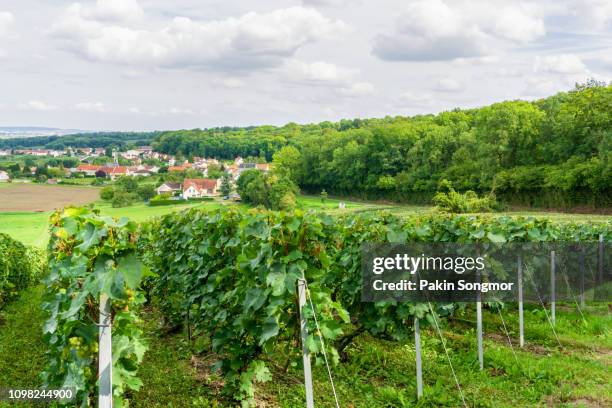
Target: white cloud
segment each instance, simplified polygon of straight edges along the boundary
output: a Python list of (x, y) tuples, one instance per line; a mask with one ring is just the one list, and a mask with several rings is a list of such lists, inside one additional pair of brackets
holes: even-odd
[(523, 76), (524, 74), (520, 69), (511, 67), (501, 67), (495, 71), (496, 75), (503, 77), (510, 78), (517, 78)]
[(90, 9), (75, 3), (67, 8), (61, 18), (53, 24), (52, 35), (63, 40), (66, 48), (76, 54), (89, 60), (122, 64), (171, 68), (208, 67), (223, 69), (251, 70), (263, 67), (278, 66), (304, 45), (344, 32), (347, 27), (342, 21), (329, 19), (313, 9), (298, 7), (276, 10), (266, 13), (251, 12), (236, 18), (204, 22), (195, 21), (185, 17), (175, 17), (167, 26), (156, 29), (135, 28), (127, 24), (107, 24), (92, 18)]
[(608, 0), (572, 0), (567, 3), (565, 12), (577, 19), (580, 24), (585, 28), (591, 31), (594, 30), (604, 30), (612, 21), (612, 3)]
[(137, 0), (97, 0), (95, 5), (84, 10), (84, 16), (91, 19), (101, 21), (128, 21), (137, 20), (143, 17), (144, 12)]
[(356, 70), (341, 67), (331, 63), (320, 61), (309, 63), (297, 60), (291, 60), (286, 62), (283, 68), (283, 72), (287, 78), (296, 81), (327, 83), (343, 83), (347, 81), (356, 74)]
[(427, 93), (417, 93), (409, 91), (400, 94), (398, 105), (402, 106), (411, 107), (430, 107), (434, 105), (434, 99), (431, 94)]
[(538, 14), (538, 9), (519, 3), (511, 3), (502, 6), (485, 1), (471, 2), (432, 0), (422, 0), (411, 4), (406, 8), (406, 12), (397, 20), (395, 31), (380, 35), (374, 40), (373, 53), (384, 60), (397, 61), (432, 61), (476, 57), (485, 55), (505, 42), (514, 43), (526, 43), (546, 34), (543, 20)]
[(357, 82), (341, 88), (340, 93), (346, 96), (355, 97), (369, 96), (375, 93), (375, 86), (368, 82)]
[(4, 11), (0, 11), (0, 35), (1, 35), (7, 32), (10, 26), (12, 26), (15, 20), (14, 15), (10, 12)]
[(451, 78), (442, 78), (436, 83), (435, 90), (442, 92), (461, 92), (464, 88), (463, 84), (456, 80)]
[(493, 64), (499, 62), (500, 60), (499, 56), (487, 55), (487, 56), (467, 58), (457, 58), (452, 61), (452, 65), (459, 67), (469, 66)]
[(98, 101), (96, 102), (84, 102), (78, 103), (73, 106), (73, 110), (74, 109), (78, 111), (89, 112), (104, 112), (106, 111), (106, 107), (104, 103)]
[(194, 115), (197, 113), (191, 109), (188, 108), (172, 107), (167, 110), (161, 113), (163, 113), (171, 115)]
[(336, 65), (328, 62), (318, 61), (310, 63), (294, 59), (286, 62), (280, 70), (286, 80), (300, 84), (315, 85), (329, 88), (336, 91), (340, 95), (352, 97), (358, 97), (370, 95), (374, 93), (375, 89), (374, 85), (368, 82), (361, 82), (356, 80), (359, 70), (348, 68)]
[(588, 75), (589, 72), (586, 66), (578, 56), (573, 54), (563, 54), (559, 55), (556, 55), (540, 57), (535, 57), (534, 68), (535, 73), (545, 73), (569, 75), (576, 74), (581, 74)]
[(361, 1), (359, 0), (302, 0), (302, 3), (307, 6), (318, 7), (324, 7), (341, 6), (349, 3), (352, 2), (354, 7), (356, 2)]
[(231, 89), (235, 89), (242, 88), (244, 85), (244, 81), (241, 80), (236, 78), (227, 78), (222, 80), (221, 79), (221, 84), (225, 87)]
[(28, 102), (20, 105), (20, 108), (24, 110), (47, 111), (52, 111), (58, 109), (58, 107), (39, 100), (32, 100)]

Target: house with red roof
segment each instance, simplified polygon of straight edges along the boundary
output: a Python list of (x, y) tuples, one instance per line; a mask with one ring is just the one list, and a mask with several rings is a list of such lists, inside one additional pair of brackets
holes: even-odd
[(80, 164), (76, 169), (77, 172), (81, 172), (86, 174), (88, 176), (95, 176), (96, 172), (103, 169), (103, 166), (86, 164)]
[(212, 179), (184, 179), (182, 187), (182, 194), (183, 198), (187, 199), (192, 198), (197, 198), (217, 195), (220, 187), (220, 180)]

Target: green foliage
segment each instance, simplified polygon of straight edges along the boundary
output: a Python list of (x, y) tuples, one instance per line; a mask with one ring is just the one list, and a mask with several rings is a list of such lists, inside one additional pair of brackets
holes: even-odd
[(126, 391), (139, 389), (141, 382), (137, 376), (137, 369), (147, 348), (143, 340), (137, 312), (145, 298), (138, 289), (144, 270), (136, 255), (136, 224), (124, 218), (118, 221), (109, 217), (102, 217), (85, 208), (68, 208), (51, 215), (51, 238), (48, 248), (50, 274), (46, 280), (47, 290), (42, 306), (48, 318), (43, 328), (43, 336), (48, 348), (47, 355), (47, 365), (41, 376), (46, 387), (74, 387), (76, 391), (76, 400), (79, 407), (94, 406), (97, 386), (97, 359), (98, 345), (99, 297), (105, 293), (111, 300), (113, 351), (113, 386), (115, 405), (121, 406)]
[(296, 200), (295, 196), (299, 191), (295, 183), (288, 178), (276, 176), (276, 174), (270, 175), (255, 169), (251, 169), (243, 172), (238, 179), (236, 188), (243, 201), (256, 206), (260, 205), (267, 208), (289, 210), (295, 208)]
[(139, 186), (137, 180), (133, 177), (126, 176), (122, 176), (117, 179), (115, 183), (119, 189), (121, 189), (129, 193), (136, 193)]
[[(282, 127), (269, 126), (164, 132), (155, 146), (164, 153), (179, 153), (230, 159), (236, 156), (265, 156), (268, 161), (273, 157), (274, 171), (282, 177), (292, 179), (302, 190), (316, 193), (323, 189), (336, 194), (417, 202), (430, 201), (441, 179), (450, 179), (458, 192), (473, 191), (479, 194), (493, 190), (501, 201), (546, 206), (570, 206), (585, 204), (596, 207), (609, 207), (612, 200), (612, 87), (590, 81), (570, 92), (558, 94), (535, 102), (511, 101), (493, 104), (479, 109), (455, 110), (438, 114), (361, 120), (346, 120), (304, 125), (288, 124)], [(548, 196), (547, 201), (531, 199), (539, 196)]]
[(297, 184), (304, 176), (302, 172), (302, 167), (301, 155), (298, 149), (293, 146), (286, 146), (277, 151), (273, 156), (273, 163), (274, 173), (278, 175), (281, 178), (287, 178)]
[(115, 189), (112, 200), (111, 201), (112, 207), (116, 208), (121, 207), (125, 207), (131, 205), (135, 202), (139, 200), (140, 196), (136, 193), (127, 192), (119, 189)]
[[(300, 351), (295, 339), (299, 336), (298, 315), (296, 307), (296, 281), (303, 275), (307, 279), (321, 329), (333, 361), (361, 333), (366, 332), (378, 337), (405, 340), (411, 335), (411, 320), (418, 315), (426, 326), (433, 319), (426, 304), (392, 303), (388, 302), (370, 303), (361, 301), (361, 247), (366, 242), (465, 242), (548, 241), (569, 238), (591, 240), (604, 230), (609, 240), (610, 225), (553, 224), (549, 221), (526, 218), (433, 215), (401, 218), (382, 213), (335, 217), (298, 211), (292, 214), (230, 208), (207, 212), (195, 210), (167, 215), (147, 225), (141, 243), (145, 261), (159, 277), (153, 283), (153, 291), (170, 326), (179, 326), (188, 314), (196, 336), (206, 337), (211, 351), (220, 358), (217, 365), (224, 377), (227, 393), (248, 403), (252, 400), (254, 383), (268, 378), (269, 362), (275, 350), (284, 350), (282, 354), (299, 365)], [(321, 347), (314, 332), (312, 311), (305, 309), (310, 334), (306, 343), (319, 362)], [(434, 307), (436, 314), (442, 317), (451, 315), (459, 306), (441, 302)]]
[(321, 204), (322, 202), (324, 205), (328, 198), (328, 194), (326, 190), (324, 188), (320, 193), (320, 196)]
[(222, 180), (220, 188), (221, 192), (223, 196), (228, 196), (231, 194), (232, 190), (231, 178), (229, 174), (230, 173), (224, 173), (222, 177)]
[(103, 200), (109, 201), (113, 199), (115, 192), (115, 188), (112, 186), (107, 186), (100, 189), (100, 198)]
[(157, 195), (156, 190), (154, 185), (150, 184), (143, 184), (137, 188), (137, 193), (141, 200), (147, 201), (151, 199)]
[(148, 205), (152, 207), (163, 206), (167, 206), (181, 204), (183, 204), (187, 201), (183, 200), (177, 200), (167, 199), (157, 198), (157, 197), (149, 201)]
[(469, 190), (462, 194), (455, 191), (451, 183), (447, 180), (442, 180), (439, 185), (439, 191), (433, 196), (433, 202), (440, 211), (459, 214), (464, 213), (487, 212), (493, 211), (497, 206), (495, 198), (492, 193), (484, 197), (480, 197), (473, 191)]
[[(179, 324), (189, 309), (191, 322), (199, 333), (209, 337), (212, 350), (221, 357), (217, 366), (224, 375), (226, 391), (240, 400), (252, 402), (254, 383), (270, 380), (266, 358), (280, 342), (290, 344), (299, 333), (298, 314), (296, 303), (296, 281), (304, 275), (311, 283), (310, 290), (326, 340), (332, 341), (342, 333), (340, 323), (348, 321), (346, 311), (331, 299), (329, 289), (316, 283), (328, 265), (328, 259), (322, 248), (318, 238), (324, 227), (319, 219), (297, 212), (291, 216), (281, 213), (247, 212), (231, 209), (208, 213), (193, 211), (180, 215), (167, 216), (149, 226), (144, 252), (146, 261), (159, 276), (154, 282), (154, 293), (159, 299), (169, 321)], [(322, 351), (314, 334), (308, 339), (313, 353), (318, 354)], [(299, 360), (299, 350), (292, 346), (290, 357)], [(309, 319), (309, 330), (314, 333), (314, 322), (311, 315)]]
[(18, 295), (19, 291), (23, 290), (42, 276), (46, 265), (44, 252), (38, 249), (31, 247), (27, 247), (20, 242), (13, 239), (4, 233), (0, 233), (0, 310), (10, 300)]

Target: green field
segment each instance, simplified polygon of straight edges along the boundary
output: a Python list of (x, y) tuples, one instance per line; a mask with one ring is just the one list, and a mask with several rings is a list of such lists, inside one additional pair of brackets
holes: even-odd
[[(298, 199), (298, 207), (305, 210), (324, 211), (334, 214), (349, 212), (362, 212), (383, 210), (398, 215), (404, 216), (428, 213), (435, 211), (434, 207), (426, 206), (353, 201), (335, 198), (330, 198), (322, 202), (318, 196), (300, 195)], [(48, 240), (47, 223), (51, 211), (41, 212), (25, 212), (0, 212), (0, 232), (6, 233), (28, 245), (44, 246)], [(216, 198), (215, 201), (168, 206), (150, 207), (142, 203), (126, 207), (114, 208), (107, 202), (99, 200), (91, 204), (96, 208), (100, 209), (101, 214), (116, 217), (126, 217), (138, 222), (157, 216), (190, 208), (212, 209), (227, 205), (244, 205)], [(602, 222), (607, 221), (610, 217), (606, 215), (584, 214), (573, 214), (537, 211), (511, 211), (491, 214), (493, 216), (509, 215), (514, 216), (530, 216), (545, 217), (559, 221), (591, 221)], [(341, 202), (345, 202), (345, 209), (341, 210), (339, 206)], [(45, 189), (52, 189), (54, 186), (40, 186)], [(8, 185), (3, 183), (0, 188)]]

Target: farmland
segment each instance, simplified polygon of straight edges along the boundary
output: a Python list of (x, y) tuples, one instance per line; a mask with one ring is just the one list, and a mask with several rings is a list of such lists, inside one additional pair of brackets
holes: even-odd
[(98, 188), (33, 184), (29, 183), (13, 183), (2, 188), (0, 195), (0, 212), (41, 212), (48, 211), (70, 205), (83, 205), (95, 200), (99, 197)]
[[(8, 234), (26, 244), (44, 247), (48, 239), (47, 222), (52, 209), (70, 205), (92, 204), (104, 215), (116, 217), (127, 217), (134, 221), (140, 222), (161, 215), (190, 208), (212, 209), (227, 205), (241, 205), (218, 199), (211, 202), (180, 204), (172, 206), (150, 207), (141, 202), (128, 207), (114, 208), (107, 202), (99, 200), (99, 188), (84, 186), (57, 186), (33, 184), (0, 184), (0, 205), (5, 206), (0, 209), (0, 231)], [(356, 212), (384, 211), (401, 216), (432, 213), (434, 209), (430, 206), (405, 205), (386, 202), (372, 202), (329, 198), (323, 202), (319, 197), (310, 195), (300, 195), (297, 200), (299, 208), (304, 210), (323, 211), (333, 214)], [(519, 210), (490, 214), (494, 217), (507, 215), (545, 217), (552, 220), (565, 222), (580, 221), (605, 222), (610, 216), (595, 214), (572, 214), (557, 212), (545, 212), (533, 210)], [(345, 203), (345, 209), (338, 209), (340, 202)]]

